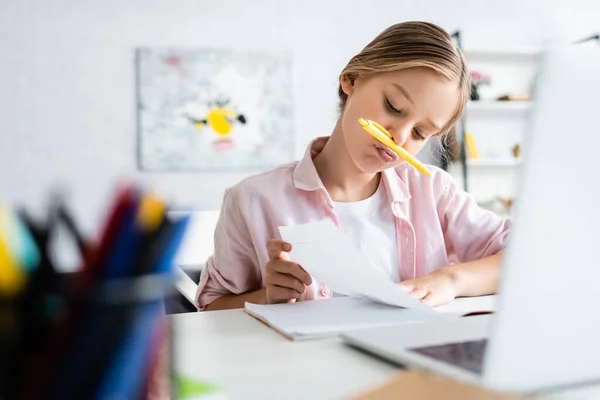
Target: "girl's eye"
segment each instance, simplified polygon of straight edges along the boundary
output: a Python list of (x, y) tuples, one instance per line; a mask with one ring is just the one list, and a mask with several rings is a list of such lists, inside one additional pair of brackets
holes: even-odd
[(385, 101), (385, 106), (390, 113), (397, 115), (401, 115), (402, 113), (402, 111), (395, 108), (388, 98), (386, 98)]
[[(398, 116), (403, 114), (403, 111), (396, 108), (386, 96), (384, 103), (386, 108), (391, 114)], [(426, 139), (424, 135), (422, 134), (418, 128), (413, 128), (413, 137), (417, 140), (424, 140)]]
[(425, 138), (420, 132), (418, 129), (419, 128), (414, 128), (413, 131), (413, 135), (415, 139), (420, 140), (425, 140)]

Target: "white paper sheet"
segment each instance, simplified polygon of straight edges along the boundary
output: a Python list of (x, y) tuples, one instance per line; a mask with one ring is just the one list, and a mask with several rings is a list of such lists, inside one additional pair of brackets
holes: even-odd
[(330, 219), (324, 219), (320, 221), (305, 224), (279, 227), (280, 233), (283, 239), (293, 245), (289, 257), (299, 264), (312, 276), (320, 282), (330, 287), (333, 291), (353, 297), (370, 299), (385, 304), (413, 309), (431, 313), (436, 313), (433, 309), (412, 297), (381, 273), (368, 267), (364, 256), (352, 245), (350, 240), (340, 231)]

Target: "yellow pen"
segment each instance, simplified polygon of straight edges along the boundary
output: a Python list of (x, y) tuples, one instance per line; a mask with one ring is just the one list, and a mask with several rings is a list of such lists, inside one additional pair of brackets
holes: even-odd
[(421, 162), (400, 146), (393, 141), (392, 136), (386, 129), (373, 121), (361, 118), (359, 118), (358, 121), (364, 129), (383, 144), (392, 150), (402, 158), (426, 176), (432, 176), (431, 172)]

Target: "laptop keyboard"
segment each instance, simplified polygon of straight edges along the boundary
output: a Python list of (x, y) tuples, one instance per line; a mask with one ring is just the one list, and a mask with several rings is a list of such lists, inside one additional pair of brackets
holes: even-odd
[(410, 349), (412, 351), (419, 354), (427, 356), (434, 359), (469, 371), (477, 374), (481, 374), (483, 367), (483, 363), (487, 339), (480, 340), (454, 343)]

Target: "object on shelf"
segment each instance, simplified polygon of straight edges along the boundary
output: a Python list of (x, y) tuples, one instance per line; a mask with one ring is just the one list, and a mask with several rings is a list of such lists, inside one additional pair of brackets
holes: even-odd
[(489, 75), (484, 74), (478, 71), (473, 71), (470, 73), (471, 81), (471, 89), (470, 100), (475, 101), (480, 100), (479, 87), (483, 85), (488, 85), (491, 83), (491, 79)]
[(486, 158), (471, 159), (467, 160), (468, 165), (476, 167), (511, 167), (518, 166), (521, 160), (520, 158), (510, 157), (484, 157)]
[(465, 131), (465, 142), (467, 153), (468, 158), (473, 159), (478, 159), (479, 155), (477, 149), (473, 135), (471, 132), (467, 131), (466, 133)]
[(510, 101), (488, 100), (480, 100), (478, 101), (471, 101), (467, 102), (467, 109), (470, 113), (470, 111), (502, 112), (525, 112), (529, 110), (531, 106), (531, 101)]
[(529, 101), (531, 100), (531, 96), (527, 94), (508, 94), (500, 96), (496, 99), (499, 101)]
[(519, 158), (521, 155), (521, 151), (520, 144), (516, 144), (511, 150), (513, 155), (515, 158)]
[(507, 216), (510, 212), (514, 204), (514, 200), (511, 198), (497, 197), (488, 201), (478, 202), (480, 207), (493, 212), (499, 215), (503, 216)]

